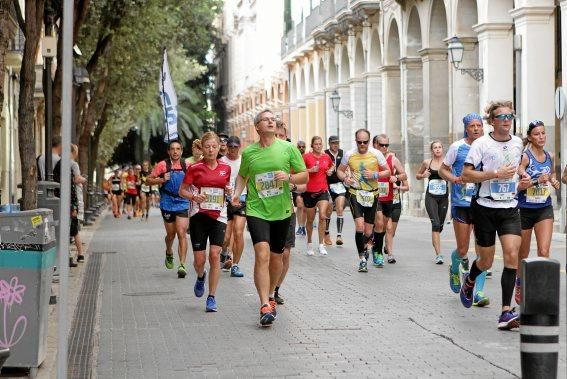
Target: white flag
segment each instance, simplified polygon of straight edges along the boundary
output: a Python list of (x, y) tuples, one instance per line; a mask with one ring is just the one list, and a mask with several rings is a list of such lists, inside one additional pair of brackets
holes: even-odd
[(170, 73), (166, 49), (164, 49), (163, 56), (163, 63), (160, 78), (159, 86), (163, 109), (165, 117), (166, 137), (163, 139), (167, 142), (178, 139), (177, 122), (178, 113), (177, 108), (178, 106), (177, 99), (173, 83)]

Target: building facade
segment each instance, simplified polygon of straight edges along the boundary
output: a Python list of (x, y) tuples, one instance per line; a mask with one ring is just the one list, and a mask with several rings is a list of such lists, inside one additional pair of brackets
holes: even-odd
[[(262, 82), (263, 89), (273, 88), (275, 83), (289, 89), (279, 101), (284, 101), (277, 109), (290, 126), (292, 139), (310, 140), (311, 136), (339, 134), (344, 148), (354, 148), (354, 130), (367, 128), (372, 134), (385, 133), (390, 137), (391, 148), (401, 158), (412, 180), (421, 162), (430, 156), (429, 145), (432, 140), (439, 139), (447, 145), (463, 136), (462, 116), (470, 112), (481, 113), (488, 101), (498, 99), (513, 100), (516, 108), (515, 133), (524, 135), (530, 120), (543, 120), (547, 128), (548, 149), (557, 152), (562, 163), (558, 170), (565, 165), (565, 137), (554, 111), (554, 95), (556, 87), (567, 83), (564, 67), (567, 63), (567, 26), (567, 1), (539, 0), (299, 0), (284, 1), (283, 11), (276, 2), (259, 0), (250, 2), (236, 1), (243, 6), (256, 9), (256, 19), (272, 18), (279, 11), (279, 24), (283, 32), (280, 43), (281, 55), (279, 64), (272, 74), (273, 83)], [(422, 208), (423, 182), (411, 180), (407, 206), (418, 213)], [(457, 65), (451, 62), (448, 46), (452, 37), (458, 37), (464, 48), (462, 61)], [(229, 126), (245, 118), (243, 109), (229, 107)], [(329, 98), (336, 92), (340, 97), (339, 112), (335, 111)], [(230, 105), (242, 94), (236, 89), (226, 99)], [(269, 95), (252, 104), (266, 105), (274, 98)], [(259, 5), (267, 3), (273, 8), (265, 15)], [(237, 82), (242, 79), (236, 72), (228, 80)], [(231, 128), (233, 134), (242, 129)]]

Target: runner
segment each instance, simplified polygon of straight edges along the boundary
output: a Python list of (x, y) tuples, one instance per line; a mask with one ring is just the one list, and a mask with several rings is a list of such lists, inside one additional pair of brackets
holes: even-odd
[[(386, 227), (386, 236), (385, 240), (384, 253), (388, 255), (387, 261), (392, 264), (397, 262), (396, 261), (393, 255), (393, 242), (396, 232), (399, 220), (401, 216), (402, 207), (403, 193), (409, 191), (409, 185), (407, 180), (399, 180), (393, 184), (392, 217), (388, 221)], [(400, 174), (396, 171), (393, 171), (395, 175)], [(396, 155), (392, 152), (390, 153), (395, 155)]]
[(323, 152), (323, 147), (322, 138), (318, 136), (313, 136), (311, 143), (312, 151), (303, 155), (303, 159), (307, 168), (309, 175), (309, 179), (306, 190), (302, 195), (305, 208), (306, 218), (307, 246), (307, 255), (315, 255), (312, 245), (313, 222), (314, 222), (316, 210), (318, 210), (319, 216), (318, 229), (319, 253), (322, 255), (327, 255), (324, 240), (325, 236), (327, 208), (329, 205), (329, 187), (327, 183), (327, 177), (331, 175), (334, 171), (332, 161), (328, 155)]
[(186, 161), (191, 164), (192, 164), (202, 159), (203, 152), (202, 151), (202, 147), (201, 140), (197, 139), (195, 139), (192, 144), (192, 156)]
[[(232, 250), (232, 256), (228, 253), (224, 261), (221, 254), (221, 265), (223, 265), (223, 270), (230, 270), (231, 277), (243, 277), (244, 275), (239, 266), (244, 247), (244, 230), (246, 222), (246, 189), (241, 196), (241, 206), (235, 208), (229, 201), (227, 205), (227, 221), (226, 232), (223, 245), (223, 249)], [(240, 139), (235, 136), (230, 136), (227, 142), (228, 153), (219, 160), (230, 166), (231, 170), (230, 183), (231, 188), (235, 188), (236, 184), (236, 180), (241, 163), (240, 149), (241, 145)]]
[(544, 150), (546, 139), (545, 125), (542, 121), (536, 120), (529, 124), (525, 141), (526, 145), (518, 172), (522, 176), (526, 173), (531, 178), (529, 183), (521, 183), (518, 187), (518, 203), (520, 211), (522, 234), (522, 240), (519, 252), (518, 267), (515, 289), (515, 300), (518, 305), (521, 301), (521, 280), (519, 266), (522, 259), (529, 258), (532, 230), (534, 230), (537, 242), (537, 256), (549, 258), (549, 252), (553, 231), (554, 215), (551, 196), (552, 188), (558, 190), (561, 183), (557, 180), (554, 168), (556, 163), (554, 154)]
[(127, 175), (125, 179), (126, 185), (125, 195), (125, 199), (127, 218), (129, 220), (134, 216), (134, 212), (136, 201), (138, 195), (137, 186), (138, 178), (135, 173), (134, 167), (129, 167), (127, 171)]
[[(298, 224), (296, 235), (301, 236), (306, 236), (306, 229), (305, 225), (306, 221), (306, 214), (305, 210), (304, 201), (301, 193), (293, 192), (293, 198), (294, 204), (296, 208), (296, 212)], [(306, 142), (299, 140), (297, 143), (297, 147), (301, 155), (305, 154), (306, 148)]]
[(344, 151), (339, 148), (340, 141), (338, 136), (330, 136), (328, 140), (329, 148), (324, 151), (331, 159), (333, 163), (333, 173), (329, 176), (327, 176), (327, 181), (332, 202), (328, 207), (325, 223), (326, 228), (325, 233), (325, 245), (332, 245), (332, 242), (330, 238), (329, 227), (333, 209), (333, 204), (337, 214), (336, 225), (337, 230), (336, 245), (339, 246), (343, 245), (342, 232), (344, 221), (344, 215), (345, 201), (347, 192), (345, 187), (338, 177), (336, 171), (337, 167), (339, 166), (344, 155)]
[(444, 258), (441, 252), (441, 246), (440, 235), (443, 229), (448, 208), (448, 197), (447, 182), (438, 173), (443, 161), (443, 146), (440, 140), (435, 140), (430, 143), (430, 148), (433, 158), (424, 160), (416, 176), (417, 180), (428, 179), (425, 198), (425, 207), (432, 224), (432, 242), (435, 252), (435, 264), (444, 264)]
[[(403, 166), (397, 157), (393, 153), (389, 151), (389, 139), (386, 134), (381, 134), (373, 138), (373, 142), (374, 148), (381, 152), (385, 157), (389, 169), (392, 174), (388, 177), (380, 178), (378, 185), (378, 196), (377, 211), (373, 236), (373, 245), (372, 249), (373, 257), (373, 262), (376, 267), (383, 267), (384, 262), (382, 249), (387, 230), (387, 226), (392, 218), (394, 205), (394, 184), (400, 180), (407, 180), (407, 175)], [(388, 263), (392, 264), (397, 263), (390, 248), (388, 251)], [(392, 232), (390, 231), (391, 238), (389, 247), (392, 247)]]
[[(492, 266), (495, 252), (495, 238), (497, 233), (502, 245), (504, 264), (501, 280), (502, 290), (502, 312), (498, 321), (498, 329), (507, 330), (519, 327), (519, 316), (510, 305), (514, 289), (518, 254), (521, 242), (521, 231), (520, 216), (515, 197), (519, 178), (517, 172), (522, 156), (523, 145), (521, 139), (510, 134), (514, 113), (512, 101), (494, 101), (486, 107), (486, 118), (488, 123), (493, 126), (494, 131), (475, 140), (467, 156), (461, 177), (464, 182), (481, 183), (475, 200), (471, 204), (472, 218), (475, 230), (477, 258), (472, 263), (469, 274), (465, 275), (460, 294), (462, 304), (468, 308), (472, 305), (475, 282), (478, 276)], [(524, 174), (520, 183), (530, 183), (529, 175)], [(481, 164), (480, 172), (474, 169)]]
[(112, 196), (112, 208), (114, 217), (117, 218), (121, 217), (120, 206), (121, 206), (123, 193), (122, 188), (122, 184), (121, 186), (122, 181), (121, 177), (122, 177), (120, 170), (116, 168), (113, 175), (109, 179)]
[[(355, 240), (359, 259), (358, 272), (367, 272), (367, 264), (368, 254), (365, 250), (367, 244), (371, 238), (374, 225), (377, 203), (378, 179), (390, 177), (390, 172), (386, 160), (382, 153), (375, 149), (369, 148), (370, 140), (370, 132), (365, 129), (358, 129), (355, 134), (356, 148), (349, 151), (345, 154), (337, 170), (337, 175), (349, 188), (349, 202), (355, 225)], [(350, 174), (345, 173), (350, 167)]]
[[(469, 262), (467, 254), (469, 249), (470, 236), (473, 231), (473, 223), (471, 211), (471, 200), (476, 194), (476, 185), (472, 183), (464, 183), (461, 177), (466, 158), (473, 142), (484, 134), (482, 116), (471, 112), (463, 118), (464, 130), (464, 138), (453, 143), (449, 148), (439, 171), (441, 177), (451, 182), (451, 213), (457, 246), (451, 255), (451, 263), (449, 267), (449, 281), (451, 290), (455, 293), (459, 293), (461, 285), (460, 274), (465, 275), (469, 270)], [(485, 296), (483, 292), (487, 271), (484, 271), (477, 277), (473, 305), (482, 307), (489, 304), (489, 298)]]
[(141, 204), (141, 212), (142, 210), (141, 219), (144, 220), (148, 220), (150, 206), (151, 192), (151, 186), (147, 184), (147, 179), (150, 174), (150, 165), (148, 161), (143, 161), (142, 168), (140, 172), (140, 180), (141, 184), (140, 188)]
[(561, 183), (567, 184), (567, 166), (565, 166), (562, 176), (561, 181), (563, 182)]
[(230, 186), (231, 170), (230, 166), (217, 160), (220, 147), (220, 138), (213, 132), (206, 132), (201, 139), (203, 150), (203, 159), (188, 168), (178, 194), (191, 201), (191, 219), (189, 223), (189, 230), (194, 256), (194, 267), (197, 277), (194, 287), (195, 297), (202, 297), (205, 290), (205, 279), (208, 271), (205, 269), (207, 240), (209, 241), (209, 292), (206, 302), (206, 312), (217, 312), (217, 304), (215, 296), (220, 274), (220, 253), (225, 235), (227, 219), (226, 196), (229, 196), (232, 190)]
[[(219, 159), (227, 154), (227, 142), (229, 137), (228, 135), (224, 133), (220, 133), (218, 136), (220, 140), (220, 148), (219, 152), (217, 156), (217, 159)], [(201, 142), (202, 144), (202, 139)]]
[(240, 206), (240, 196), (245, 185), (248, 185), (247, 205), (247, 220), (255, 252), (254, 280), (260, 299), (260, 325), (271, 326), (277, 314), (274, 293), (277, 282), (281, 276), (282, 264), (282, 255), (292, 213), (290, 201), (290, 184), (305, 184), (309, 178), (301, 155), (291, 143), (275, 139), (276, 120), (272, 112), (266, 109), (257, 114), (253, 121), (260, 138), (258, 142), (254, 143), (244, 150), (236, 188), (232, 201), (234, 206)]
[[(285, 299), (279, 292), (287, 273), (289, 269), (291, 249), (295, 247), (295, 238), (296, 216), (292, 200), (291, 208), (292, 212), (291, 220), (289, 226), (282, 256), (283, 265), (281, 274), (279, 279), (277, 282), (274, 293), (274, 298), (277, 304), (285, 304)], [(287, 129), (286, 124), (278, 120), (276, 123), (276, 138), (283, 140), (287, 140)], [(294, 184), (290, 185), (290, 190), (301, 193), (305, 191), (307, 185), (303, 184)]]
[(166, 232), (165, 243), (166, 243), (165, 260), (165, 265), (167, 269), (173, 269), (174, 265), (172, 246), (176, 235), (178, 240), (178, 247), (179, 263), (177, 274), (179, 278), (184, 278), (187, 273), (185, 265), (187, 252), (187, 233), (189, 220), (188, 217), (189, 201), (179, 196), (179, 188), (183, 180), (187, 167), (186, 163), (182, 158), (183, 148), (180, 142), (175, 140), (170, 142), (168, 149), (169, 158), (158, 163), (153, 169), (151, 174), (145, 181), (150, 185), (161, 185), (160, 190), (160, 208)]

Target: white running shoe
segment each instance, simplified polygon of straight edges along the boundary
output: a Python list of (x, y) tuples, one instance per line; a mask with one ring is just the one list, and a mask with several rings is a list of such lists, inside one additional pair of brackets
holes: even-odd
[(307, 246), (307, 254), (308, 256), (312, 256), (316, 254), (315, 253), (310, 243), (308, 243)]
[(319, 247), (319, 253), (322, 255), (327, 255), (328, 253), (324, 245), (325, 244), (320, 244)]

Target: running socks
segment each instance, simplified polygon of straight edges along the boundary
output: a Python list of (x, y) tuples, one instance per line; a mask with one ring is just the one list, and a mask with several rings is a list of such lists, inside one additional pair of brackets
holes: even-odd
[(278, 296), (279, 292), (279, 288), (281, 287), (277, 286), (275, 288), (274, 294), (274, 298)]
[(356, 232), (355, 235), (355, 240), (358, 253), (359, 257), (363, 257), (364, 255), (365, 245), (365, 241), (366, 239), (363, 233), (364, 232)]
[(328, 235), (329, 233), (330, 218), (325, 218), (326, 229), (325, 230), (325, 235)]
[(342, 231), (344, 222), (344, 220), (343, 216), (337, 216), (337, 221), (336, 219), (337, 227), (337, 233), (338, 235), (342, 235)]
[(502, 306), (510, 306), (514, 290), (515, 283), (517, 270), (512, 268), (504, 267), (501, 278), (502, 298)]
[(471, 283), (475, 283), (476, 279), (482, 272), (477, 266), (476, 259), (474, 260), (470, 269), (470, 273), (468, 278)]
[(456, 274), (459, 272), (459, 265), (461, 262), (461, 258), (458, 253), (457, 250), (458, 249), (454, 249), (451, 255), (451, 273)]
[(376, 252), (382, 253), (382, 252), (384, 241), (385, 232), (377, 233), (379, 232), (374, 231), (374, 244), (373, 251)]
[(483, 290), (487, 274), (487, 271), (483, 271), (476, 279), (475, 286), (475, 292), (483, 292)]

